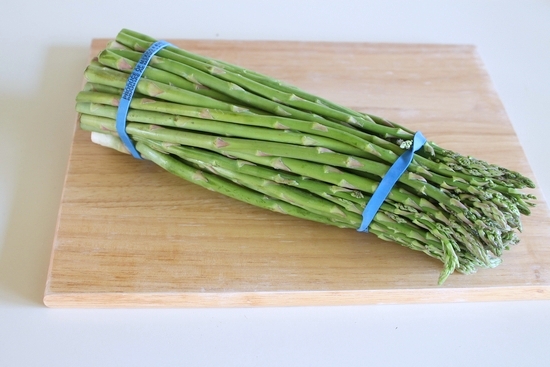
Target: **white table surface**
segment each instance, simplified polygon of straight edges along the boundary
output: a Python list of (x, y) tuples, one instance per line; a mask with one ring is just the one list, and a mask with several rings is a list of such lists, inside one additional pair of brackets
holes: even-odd
[(289, 40), (475, 44), (526, 152), (537, 180), (546, 197), (550, 198), (549, 149), (550, 139), (550, 1), (244, 1), (104, 1), (19, 0), (0, 4), (0, 366), (403, 366), (550, 366), (550, 301), (332, 307), (205, 309), (48, 309), (41, 303), (74, 121), (74, 97), (80, 86), (92, 37), (113, 37), (122, 27), (130, 28), (160, 38)]

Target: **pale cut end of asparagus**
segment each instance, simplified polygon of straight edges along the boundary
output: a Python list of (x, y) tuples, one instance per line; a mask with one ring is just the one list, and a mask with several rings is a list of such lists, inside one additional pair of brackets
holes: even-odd
[(118, 151), (126, 154), (130, 154), (130, 152), (119, 138), (113, 135), (96, 132), (91, 132), (91, 141), (96, 144), (106, 147), (114, 149)]

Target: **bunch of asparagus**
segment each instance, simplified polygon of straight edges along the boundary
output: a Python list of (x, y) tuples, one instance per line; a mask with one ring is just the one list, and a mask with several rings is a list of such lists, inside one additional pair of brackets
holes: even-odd
[[(410, 146), (414, 132), (382, 118), (350, 109), (253, 71), (169, 46), (153, 57), (138, 84), (128, 112), (126, 130), (142, 157), (191, 182), (259, 207), (339, 227), (357, 229), (361, 223), (363, 210), (384, 175), (397, 158)], [(392, 241), (440, 260), (444, 263), (439, 279), (440, 285), (454, 270), (468, 274), (480, 269), (498, 266), (503, 251), (519, 241), (516, 231), (521, 231), (521, 214), (529, 215), (534, 197), (521, 191), (525, 187), (534, 188), (533, 182), (519, 173), (444, 149), (428, 141), (414, 156), (412, 163), (391, 191), (370, 225), (369, 231), (383, 240)], [(122, 30), (115, 39), (90, 63), (85, 72), (87, 83), (76, 99), (81, 128), (92, 132), (92, 141), (128, 153), (116, 132), (115, 124), (118, 104), (129, 75), (144, 52), (156, 40), (131, 30)]]

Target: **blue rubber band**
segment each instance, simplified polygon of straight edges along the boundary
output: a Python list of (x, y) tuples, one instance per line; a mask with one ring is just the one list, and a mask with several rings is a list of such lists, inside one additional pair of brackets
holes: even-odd
[(122, 141), (133, 156), (138, 159), (142, 159), (140, 154), (135, 148), (134, 144), (126, 132), (126, 121), (129, 108), (131, 101), (138, 83), (145, 69), (154, 55), (163, 48), (172, 44), (165, 41), (157, 41), (150, 46), (144, 53), (128, 78), (127, 82), (119, 103), (116, 119), (116, 126), (117, 132)]
[(382, 204), (396, 183), (404, 172), (405, 172), (412, 161), (415, 152), (424, 146), (426, 139), (421, 132), (416, 132), (414, 136), (412, 146), (408, 149), (397, 159), (384, 176), (371, 198), (368, 202), (363, 212), (363, 219), (358, 231), (363, 232), (368, 232), (368, 228), (374, 217)]

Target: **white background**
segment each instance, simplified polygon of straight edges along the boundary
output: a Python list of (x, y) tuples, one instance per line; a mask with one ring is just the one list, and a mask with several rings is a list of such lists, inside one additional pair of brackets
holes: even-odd
[(0, 366), (402, 366), (550, 366), (550, 301), (419, 305), (392, 305), (242, 309), (167, 309), (68, 310), (45, 308), (41, 302), (74, 121), (74, 97), (79, 89), (92, 37), (114, 37), (121, 28), (131, 28), (158, 38), (448, 43), (476, 45), (546, 197), (550, 199), (550, 176), (548, 168), (550, 126), (550, 1), (244, 1), (126, 1), (60, 1), (2, 0), (0, 8)]

